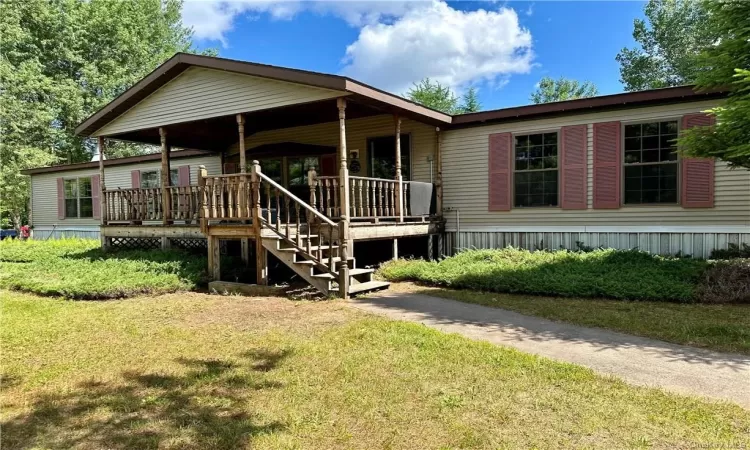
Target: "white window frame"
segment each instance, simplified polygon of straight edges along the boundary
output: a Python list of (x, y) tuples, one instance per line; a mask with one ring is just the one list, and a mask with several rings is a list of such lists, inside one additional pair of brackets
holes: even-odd
[[(512, 174), (511, 189), (511, 202), (512, 208), (524, 209), (539, 208), (561, 208), (561, 167), (562, 161), (560, 157), (561, 151), (561, 128), (555, 129), (548, 129), (523, 132), (511, 133), (512, 143), (511, 170)], [(517, 206), (515, 201), (516, 185), (515, 186), (517, 170), (516, 169), (516, 137), (525, 136), (550, 134), (556, 132), (557, 140), (557, 169), (551, 169), (521, 170), (521, 172), (529, 173), (539, 171), (539, 172), (557, 170), (557, 205), (526, 206)]]
[[(66, 219), (85, 219), (94, 218), (94, 209), (95, 205), (93, 203), (93, 185), (92, 180), (93, 176), (84, 176), (82, 177), (71, 177), (63, 178), (63, 201), (65, 202), (64, 213)], [(67, 182), (75, 180), (76, 186), (76, 216), (69, 216), (68, 214), (67, 201), (74, 199), (67, 196)], [(91, 216), (81, 216), (81, 199), (91, 199), (92, 207), (92, 212)], [(81, 197), (80, 180), (88, 179), (91, 190), (91, 195), (87, 197)]]

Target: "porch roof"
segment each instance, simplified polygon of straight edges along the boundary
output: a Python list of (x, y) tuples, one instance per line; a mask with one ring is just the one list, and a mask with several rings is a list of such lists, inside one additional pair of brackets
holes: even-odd
[[(77, 135), (88, 136), (114, 120), (191, 67), (219, 70), (342, 92), (352, 102), (347, 109), (347, 117), (353, 118), (386, 113), (399, 115), (439, 126), (451, 123), (451, 116), (359, 82), (346, 77), (215, 57), (178, 53), (118, 97), (81, 123), (75, 130)], [(254, 117), (247, 122), (257, 125), (250, 132), (337, 120), (337, 112), (334, 98), (320, 102), (299, 104), (251, 113)], [(118, 137), (127, 140), (158, 143), (158, 135), (153, 136), (153, 130), (141, 130), (137, 132), (130, 132)], [(232, 129), (232, 135), (237, 134), (233, 115), (198, 121), (205, 125), (211, 125), (221, 128), (225, 125)], [(185, 131), (195, 131), (195, 123), (169, 125), (170, 130), (185, 125)], [(207, 133), (213, 138), (217, 137), (216, 128)], [(219, 148), (213, 145), (205, 148)], [(175, 130), (176, 136), (180, 130)], [(201, 138), (197, 135), (192, 138)]]

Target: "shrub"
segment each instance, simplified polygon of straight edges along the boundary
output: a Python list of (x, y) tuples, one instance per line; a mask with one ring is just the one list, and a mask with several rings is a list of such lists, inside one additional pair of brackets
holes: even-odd
[(468, 250), (438, 262), (419, 260), (399, 260), (386, 263), (380, 269), (381, 276), (392, 281), (417, 281), (440, 286), (498, 292), (520, 293), (578, 297), (603, 297), (638, 300), (655, 300), (689, 302), (695, 300), (695, 286), (708, 262), (700, 260), (669, 258), (634, 250), (599, 249), (585, 252), (559, 251), (530, 251), (512, 248), (495, 250)]
[(126, 297), (141, 294), (157, 294), (192, 289), (205, 281), (205, 258), (197, 257), (180, 250), (130, 250), (104, 253), (99, 247), (99, 240), (62, 239), (46, 241), (27, 241), (7, 240), (0, 242), (0, 288), (24, 291), (42, 295), (59, 296), (76, 299), (102, 299)]
[(750, 303), (750, 259), (734, 259), (736, 260), (718, 262), (711, 266), (704, 272), (697, 289), (697, 296), (700, 301), (706, 303)]
[(728, 244), (728, 249), (714, 249), (710, 255), (710, 259), (723, 259), (746, 258), (750, 258), (750, 245), (742, 243), (742, 247), (736, 244)]

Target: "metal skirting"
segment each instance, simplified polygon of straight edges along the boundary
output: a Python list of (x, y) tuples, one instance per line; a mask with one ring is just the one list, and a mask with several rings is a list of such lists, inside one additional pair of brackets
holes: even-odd
[(99, 229), (83, 229), (79, 230), (71, 229), (55, 229), (51, 230), (47, 229), (35, 229), (32, 233), (32, 238), (36, 240), (43, 240), (56, 239), (71, 238), (100, 239), (100, 233)]
[(548, 249), (564, 249), (577, 250), (581, 246), (595, 248), (636, 249), (660, 255), (688, 255), (698, 258), (708, 258), (714, 249), (726, 249), (731, 244), (737, 245), (746, 244), (750, 245), (750, 233), (672, 232), (668, 233), (654, 232), (503, 232), (496, 231), (485, 232), (446, 232), (443, 241), (443, 255), (451, 255), (462, 249), (483, 248), (502, 248), (510, 246), (531, 250)]

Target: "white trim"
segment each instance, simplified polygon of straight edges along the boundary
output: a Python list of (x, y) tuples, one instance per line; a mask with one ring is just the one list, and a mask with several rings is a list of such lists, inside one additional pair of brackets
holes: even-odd
[[(736, 225), (738, 226), (510, 226), (462, 227), (460, 233), (473, 232), (570, 232), (583, 233), (587, 232), (596, 233), (750, 233), (750, 225), (746, 226)], [(446, 232), (456, 232), (456, 228), (446, 228)]]

